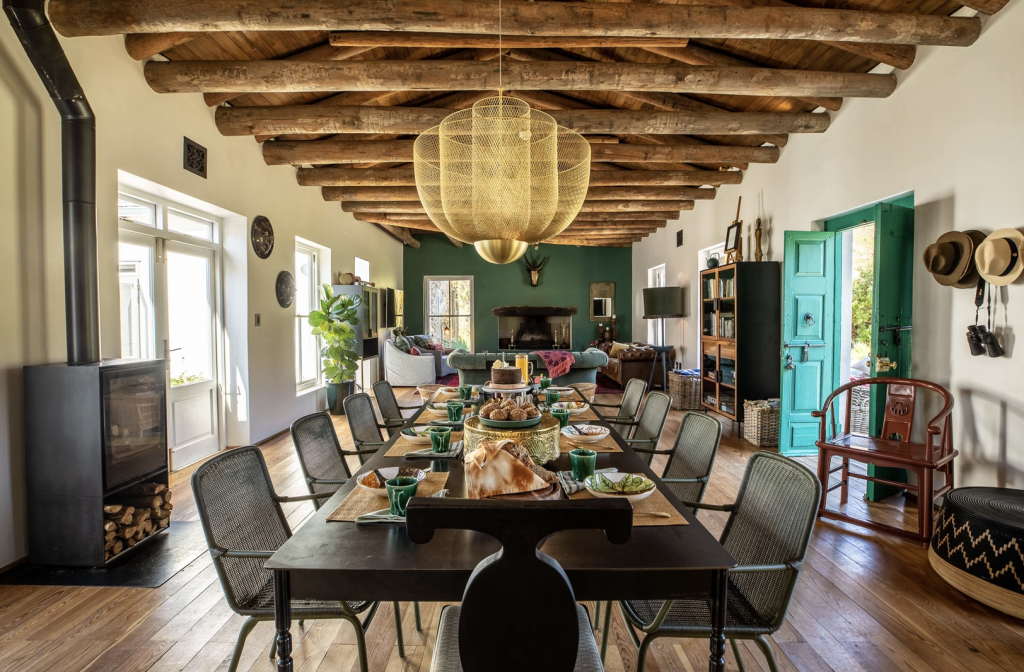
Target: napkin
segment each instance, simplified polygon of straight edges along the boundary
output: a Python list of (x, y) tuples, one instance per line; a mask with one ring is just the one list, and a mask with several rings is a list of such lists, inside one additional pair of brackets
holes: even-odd
[[(404, 524), (407, 519), (403, 516), (392, 515), (389, 508), (376, 511), (356, 517), (355, 522), (358, 525)], [(443, 489), (430, 496), (436, 498), (444, 498), (449, 494), (449, 489)]]
[[(585, 485), (582, 481), (578, 481), (573, 478), (572, 471), (561, 471), (557, 472), (560, 484), (567, 497), (585, 489)], [(617, 472), (617, 468), (611, 468), (599, 469), (594, 473), (604, 473)]]
[(432, 448), (428, 448), (411, 451), (404, 454), (405, 459), (420, 459), (424, 458), (437, 459), (453, 459), (459, 456), (463, 448), (463, 441), (450, 442), (449, 451), (444, 453), (437, 453), (433, 452)]

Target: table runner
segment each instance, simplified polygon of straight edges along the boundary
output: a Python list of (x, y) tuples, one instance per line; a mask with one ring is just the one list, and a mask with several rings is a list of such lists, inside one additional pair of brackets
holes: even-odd
[[(428, 442), (424, 444), (418, 444), (402, 436), (392, 446), (385, 454), (386, 457), (402, 457), (407, 453), (412, 451), (430, 448), (431, 444)], [(450, 438), (450, 442), (462, 440), (463, 431), (452, 431)]]
[[(634, 503), (633, 525), (637, 527), (642, 526), (661, 526), (688, 525), (687, 521), (667, 499), (662, 492), (656, 490), (653, 494), (644, 499)], [(573, 500), (595, 498), (590, 492), (584, 489), (568, 498)], [(647, 515), (643, 514), (651, 512), (662, 512), (671, 514), (669, 518)]]
[[(356, 517), (386, 508), (390, 505), (388, 499), (370, 492), (357, 485), (348, 494), (341, 503), (326, 519), (332, 522), (354, 522)], [(417, 488), (416, 497), (428, 497), (443, 489), (449, 476), (449, 472), (428, 472)]]

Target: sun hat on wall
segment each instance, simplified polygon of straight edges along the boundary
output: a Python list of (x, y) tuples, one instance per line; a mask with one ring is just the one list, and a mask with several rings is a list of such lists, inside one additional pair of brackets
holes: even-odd
[(975, 262), (975, 250), (985, 240), (985, 236), (981, 231), (969, 230), (962, 232), (956, 231), (948, 232), (939, 237), (937, 241), (927, 246), (923, 254), (923, 261), (925, 266), (939, 284), (959, 288), (971, 288), (977, 285), (979, 277)]
[(1024, 235), (1015, 229), (1006, 228), (997, 230), (984, 239), (977, 249), (976, 254), (976, 263), (981, 277), (987, 282), (996, 286), (1002, 286), (1010, 284), (1016, 280), (1024, 270), (1024, 261), (1021, 257), (1021, 252), (1024, 247)]

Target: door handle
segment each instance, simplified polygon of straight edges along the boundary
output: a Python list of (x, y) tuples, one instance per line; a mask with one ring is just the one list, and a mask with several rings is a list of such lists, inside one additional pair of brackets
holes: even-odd
[(882, 373), (897, 369), (898, 363), (891, 361), (889, 357), (883, 357), (879, 355), (876, 355), (876, 364), (875, 362), (876, 373)]
[(785, 370), (794, 370), (796, 367), (793, 358), (791, 354), (787, 354), (786, 359)]

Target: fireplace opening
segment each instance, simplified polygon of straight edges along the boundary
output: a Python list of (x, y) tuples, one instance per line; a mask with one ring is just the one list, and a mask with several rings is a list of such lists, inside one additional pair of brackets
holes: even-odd
[(543, 316), (526, 316), (520, 325), (515, 339), (521, 349), (535, 350), (540, 349), (551, 349), (555, 343), (552, 334), (552, 326)]

